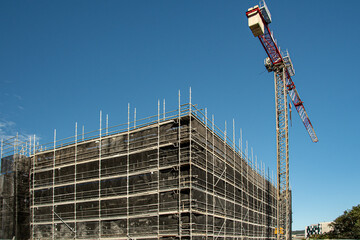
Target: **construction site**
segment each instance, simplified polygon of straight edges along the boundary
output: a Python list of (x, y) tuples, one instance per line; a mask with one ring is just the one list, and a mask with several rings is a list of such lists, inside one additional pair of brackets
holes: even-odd
[[(13, 183), (17, 192), (24, 192), (22, 203), (28, 203), (28, 208), (18, 200), (12, 202), (18, 207), (22, 206), (25, 211), (20, 215), (7, 209), (4, 191), (1, 196), (3, 202), (1, 206), (2, 224), (28, 224), (27, 228), (13, 227), (14, 231), (2, 232), (0, 238), (33, 239), (208, 239), (268, 239), (275, 238), (274, 230), (276, 223), (276, 187), (263, 166), (250, 157), (248, 147), (242, 153), (242, 139), (239, 139), (239, 146), (235, 145), (235, 132), (232, 140), (228, 133), (216, 127), (213, 119), (208, 119), (206, 111), (199, 110), (193, 104), (184, 104), (174, 111), (160, 113), (148, 118), (136, 120), (136, 116), (125, 124), (112, 127), (103, 127), (101, 117), (99, 130), (88, 133), (78, 133), (76, 125), (74, 136), (61, 140), (56, 140), (56, 131), (52, 143), (40, 145), (34, 139), (25, 144), (25, 148), (22, 154), (13, 159), (14, 166), (21, 162), (25, 167), (15, 167), (13, 173), (3, 172), (1, 177), (14, 179), (11, 174), (22, 173), (24, 189), (17, 189), (16, 179)], [(2, 154), (2, 167), (8, 157)]]
[(292, 240), (292, 210), (289, 174), (289, 112), (291, 120), (291, 101), (298, 113), (312, 141), (316, 143), (318, 139), (292, 78), (295, 73), (288, 50), (282, 53), (270, 29), (271, 15), (264, 1), (246, 11), (248, 25), (254, 37), (258, 38), (267, 55), (264, 62), (267, 72), (274, 72), (276, 135), (276, 179), (270, 177), (269, 170), (250, 153), (247, 141), (243, 150), (242, 131), (237, 145), (234, 120), (230, 135), (226, 123), (223, 130), (215, 126), (214, 117), (209, 118), (206, 110), (199, 108), (191, 102), (191, 89), (188, 103), (181, 105), (180, 92), (177, 110), (165, 112), (165, 100), (162, 113), (159, 101), (157, 114), (140, 119), (136, 119), (136, 108), (133, 117), (128, 106), (128, 118), (126, 123), (109, 127), (107, 114), (105, 123), (101, 111), (99, 125), (95, 131), (85, 133), (83, 125), (82, 132), (75, 123), (74, 135), (64, 139), (58, 139), (56, 129), (51, 143), (40, 144), (36, 136), (24, 138), (17, 136), (1, 140), (0, 211), (0, 239), (195, 239), (277, 239)]

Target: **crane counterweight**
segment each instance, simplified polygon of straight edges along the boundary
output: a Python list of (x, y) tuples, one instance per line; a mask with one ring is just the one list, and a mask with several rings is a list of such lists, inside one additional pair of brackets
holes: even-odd
[[(255, 8), (251, 8), (247, 11), (251, 11), (250, 12), (248, 16), (248, 25), (252, 32), (255, 38), (256, 37), (257, 37), (264, 34), (264, 24), (262, 19), (261, 18), (260, 11), (258, 11), (256, 10), (260, 8), (257, 6), (253, 7)], [(256, 11), (253, 11), (254, 10)]]

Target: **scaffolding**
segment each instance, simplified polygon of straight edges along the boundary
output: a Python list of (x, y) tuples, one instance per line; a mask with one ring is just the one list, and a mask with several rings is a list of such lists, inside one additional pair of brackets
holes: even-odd
[(30, 235), (30, 228), (29, 195), (29, 179), (30, 163), (29, 159), (30, 153), (30, 142), (17, 134), (16, 136), (7, 138), (1, 140), (1, 152), (0, 156), (1, 162), (0, 185), (0, 239), (21, 239), (29, 239)]
[(128, 120), (126, 124), (108, 127), (108, 117), (106, 117), (106, 127), (102, 126), (102, 115), (100, 111), (100, 129), (89, 133), (78, 133), (78, 128), (76, 123), (74, 136), (63, 140), (56, 139), (56, 130), (54, 134), (54, 141), (48, 144), (38, 145), (33, 141), (30, 178), (31, 239), (205, 239), (275, 239), (274, 231), (276, 223), (276, 188), (263, 164), (257, 164), (253, 157), (248, 157), (248, 146), (243, 154), (241, 138), (237, 147), (235, 143), (235, 130), (233, 125), (233, 140), (229, 138), (226, 130), (222, 131), (214, 125), (214, 116), (210, 120), (205, 111), (190, 103), (180, 105), (180, 93), (178, 110), (166, 112), (161, 113), (159, 101), (157, 115), (136, 121), (136, 111), (133, 120), (130, 120), (130, 106), (128, 106)]

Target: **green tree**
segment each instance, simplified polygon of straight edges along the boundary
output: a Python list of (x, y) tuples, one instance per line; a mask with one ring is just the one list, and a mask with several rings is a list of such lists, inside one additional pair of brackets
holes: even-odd
[(356, 206), (355, 206), (349, 211), (345, 211), (343, 215), (340, 216), (336, 219), (335, 220), (333, 224), (334, 229), (333, 232), (343, 238), (358, 239), (360, 238), (360, 204)]
[(319, 236), (319, 235), (315, 236), (320, 239), (322, 238), (326, 238), (351, 239), (360, 239), (360, 204), (356, 206), (355, 206), (350, 210), (346, 210), (343, 215), (342, 215), (335, 219), (333, 223), (331, 224), (333, 228), (333, 230), (328, 233), (323, 234)]

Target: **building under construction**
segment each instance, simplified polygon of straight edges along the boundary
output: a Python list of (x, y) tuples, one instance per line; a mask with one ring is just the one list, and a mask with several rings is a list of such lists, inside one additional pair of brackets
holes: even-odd
[(234, 133), (229, 137), (226, 131), (219, 130), (204, 112), (191, 104), (179, 105), (178, 110), (160, 113), (160, 103), (158, 115), (139, 120), (130, 120), (130, 112), (127, 124), (109, 127), (107, 119), (105, 128), (100, 116), (100, 129), (90, 133), (80, 133), (76, 125), (74, 137), (63, 140), (57, 140), (55, 131), (53, 143), (38, 146), (33, 139), (29, 161), (31, 165), (29, 178), (30, 186), (30, 239), (36, 239), (186, 239), (233, 239), (237, 238), (254, 239), (275, 239), (274, 231), (276, 223), (276, 188), (262, 164), (256, 164), (253, 157), (249, 157), (247, 146), (244, 154), (242, 150), (242, 141), (236, 147)]
[(0, 184), (0, 239), (11, 239), (15, 236), (18, 239), (29, 239), (30, 235), (30, 220), (29, 209), (30, 205), (29, 200), (29, 181), (30, 161), (28, 149), (29, 145), (25, 141), (21, 141), (18, 136), (15, 136), (1, 141), (1, 161)]

